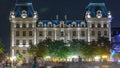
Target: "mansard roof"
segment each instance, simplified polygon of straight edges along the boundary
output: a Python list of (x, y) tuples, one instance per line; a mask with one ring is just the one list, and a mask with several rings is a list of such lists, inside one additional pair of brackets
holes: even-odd
[(14, 13), (15, 11), (15, 16), (18, 17), (20, 17), (22, 13), (23, 10), (27, 11), (27, 15), (28, 17), (32, 17), (34, 13), (34, 9), (32, 3), (17, 3), (15, 6)]
[(55, 25), (53, 24), (58, 25), (60, 24), (60, 21), (64, 21), (64, 24), (68, 25), (73, 23), (73, 22), (77, 23), (75, 24), (80, 26), (81, 24), (81, 22), (85, 22), (85, 27), (87, 27), (87, 25), (86, 21), (76, 20), (67, 20), (69, 19), (65, 20), (60, 20), (54, 19), (56, 20), (41, 20), (37, 22), (37, 26), (38, 28), (42, 21), (42, 24), (47, 26), (49, 21), (50, 22), (51, 22), (52, 25)]
[(105, 17), (107, 17), (107, 10), (105, 4), (106, 3), (88, 3), (90, 4), (86, 7), (86, 11), (90, 11), (91, 16), (94, 17), (96, 16), (96, 13), (99, 9), (102, 13), (102, 16)]

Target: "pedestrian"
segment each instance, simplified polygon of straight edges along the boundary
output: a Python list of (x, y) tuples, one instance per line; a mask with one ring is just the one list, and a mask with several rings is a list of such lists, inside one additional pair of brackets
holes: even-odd
[(28, 68), (31, 68), (33, 60), (32, 58), (29, 58), (28, 64)]
[(32, 68), (36, 68), (35, 61), (33, 61), (32, 64)]

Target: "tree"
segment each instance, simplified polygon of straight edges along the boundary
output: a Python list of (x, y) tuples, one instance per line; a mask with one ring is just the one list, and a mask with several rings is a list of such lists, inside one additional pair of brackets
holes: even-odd
[(4, 52), (3, 46), (3, 43), (1, 39), (0, 40), (0, 62), (3, 58)]
[(45, 38), (47, 39), (42, 42), (42, 43), (46, 45), (48, 49), (49, 52), (48, 55), (55, 58), (67, 58), (67, 57), (70, 53), (68, 45), (67, 47), (66, 44), (63, 40), (53, 40), (53, 41), (49, 38)]
[(101, 50), (103, 56), (104, 55), (110, 55), (110, 51), (112, 48), (112, 46), (108, 38), (104, 37), (99, 37), (97, 42)]
[(79, 55), (80, 56), (82, 52), (82, 49), (85, 47), (86, 43), (84, 40), (73, 39), (72, 41), (69, 41), (70, 45), (70, 48), (69, 46), (71, 53), (72, 51), (72, 55)]
[(28, 53), (33, 56), (40, 57), (44, 58), (48, 53), (48, 50), (46, 46), (42, 43), (39, 43), (36, 45), (31, 44), (29, 48), (28, 49)]

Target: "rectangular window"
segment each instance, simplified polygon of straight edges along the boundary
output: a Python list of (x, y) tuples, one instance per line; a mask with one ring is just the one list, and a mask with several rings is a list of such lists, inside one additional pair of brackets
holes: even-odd
[(32, 31), (29, 31), (29, 36), (32, 36)]
[(22, 50), (24, 51), (21, 53), (26, 54), (26, 50)]
[(104, 24), (103, 27), (106, 28), (107, 26), (107, 24)]
[(43, 36), (43, 32), (41, 31), (39, 31), (39, 36)]
[(32, 23), (29, 23), (29, 28), (32, 28)]
[(52, 31), (48, 31), (48, 36), (52, 36)]
[(23, 31), (23, 36), (26, 36), (26, 31)]
[(73, 31), (73, 36), (76, 36), (76, 31)]
[(107, 31), (104, 31), (104, 36), (107, 36)]
[(101, 37), (101, 31), (98, 31), (98, 37)]
[(19, 31), (16, 31), (16, 36), (19, 36)]
[(97, 24), (98, 28), (101, 28), (101, 24)]
[(16, 45), (19, 45), (20, 42), (18, 41), (20, 40), (16, 40)]
[(32, 40), (29, 40), (29, 44), (31, 45), (32, 44)]
[(19, 50), (16, 50), (16, 54), (19, 54)]
[(17, 23), (16, 26), (16, 28), (20, 28), (20, 24)]
[(24, 22), (22, 25), (23, 28), (26, 28), (26, 24)]
[(92, 24), (92, 28), (96, 27), (95, 26), (95, 24)]
[(64, 36), (64, 32), (62, 30), (61, 32), (61, 36)]
[(85, 37), (83, 36), (85, 36), (85, 31), (81, 31), (81, 36)]
[(26, 45), (26, 40), (23, 40), (23, 45)]
[(95, 36), (95, 31), (91, 31), (91, 36)]

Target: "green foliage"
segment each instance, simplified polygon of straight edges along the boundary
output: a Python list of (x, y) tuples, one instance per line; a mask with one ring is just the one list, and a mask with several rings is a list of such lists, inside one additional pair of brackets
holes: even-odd
[(64, 42), (65, 41), (60, 40), (56, 40), (54, 41), (48, 42), (50, 43), (46, 45), (48, 45), (49, 55), (53, 57), (62, 58), (66, 58), (67, 57), (69, 53), (69, 49)]
[(30, 47), (28, 49), (28, 53), (33, 56), (41, 57), (45, 57), (48, 53), (48, 49), (47, 48), (43, 43), (40, 43), (36, 45), (30, 45)]
[(3, 43), (1, 39), (0, 40), (0, 54), (4, 54)]

